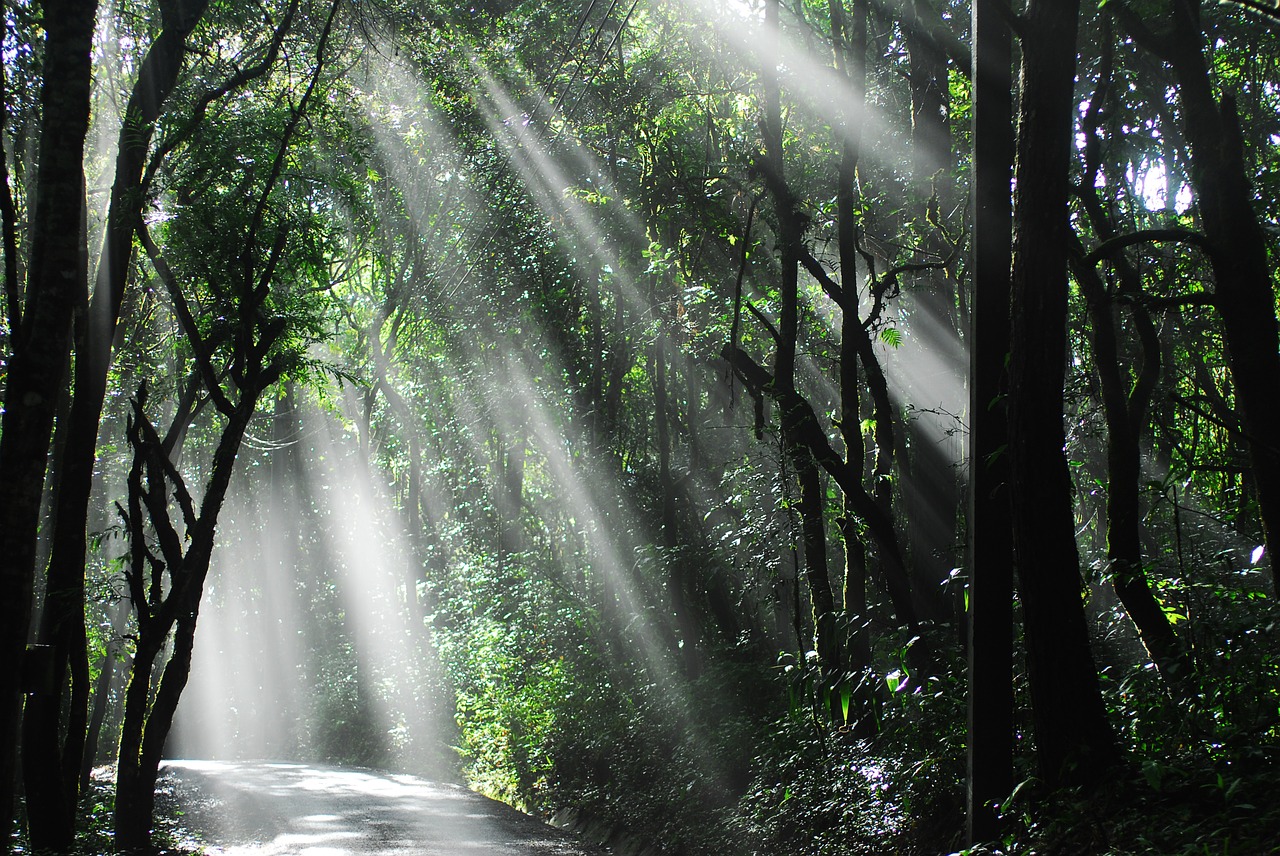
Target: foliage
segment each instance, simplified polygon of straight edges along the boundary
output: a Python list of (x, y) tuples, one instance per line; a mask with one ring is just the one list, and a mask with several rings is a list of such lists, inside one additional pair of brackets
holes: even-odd
[[(964, 764), (963, 734), (957, 728), (956, 710), (957, 688), (932, 681), (929, 687), (891, 691), (881, 714), (880, 729), (873, 739), (858, 738), (850, 725), (831, 726), (798, 709), (776, 724), (764, 751), (756, 759), (756, 776), (739, 804), (740, 822), (753, 840), (761, 841), (753, 853), (800, 852), (817, 854), (854, 853), (936, 853), (954, 843), (962, 807), (959, 800)], [(907, 751), (911, 741), (929, 733), (934, 749), (923, 754)]]
[[(964, 815), (968, 598), (965, 370), (972, 329), (970, 4), (777, 2), (409, 4), (340, 2), (334, 39), (305, 117), (281, 145), (312, 75), (325, 4), (306, 4), (263, 75), (208, 95), (268, 55), (287, 4), (215, 4), (190, 37), (185, 67), (152, 146), (138, 255), (131, 268), (98, 443), (85, 640), (91, 679), (110, 678), (113, 646), (138, 632), (111, 624), (125, 547), (109, 510), (125, 505), (127, 403), (145, 380), (157, 426), (174, 419), (177, 461), (193, 486), (208, 476), (222, 416), (249, 359), (281, 369), (256, 408), (219, 530), (196, 650), (225, 634), (212, 659), (244, 657), (242, 698), (225, 700), (229, 752), (266, 748), (308, 759), (429, 771), (608, 838), (638, 837), (667, 853), (809, 853), (958, 852)], [(1124, 768), (1096, 790), (1049, 790), (1037, 780), (1028, 635), (1016, 630), (1017, 790), (1001, 805), (1006, 837), (961, 852), (1240, 853), (1273, 847), (1280, 696), (1274, 573), (1263, 521), (1264, 495), (1222, 305), (1221, 252), (1210, 247), (1183, 69), (1160, 55), (1180, 0), (1082, 4), (1064, 240), (1071, 254), (1066, 397), (1047, 423), (1064, 426), (1089, 644)], [(1280, 56), (1268, 25), (1232, 6), (1200, 9), (1208, 90), (1235, 99), (1252, 208), (1274, 259), (1280, 206)], [(5, 7), (5, 148), (18, 220), (30, 216), (43, 42), (31, 3)], [(104, 140), (159, 25), (159, 5), (117, 2), (99, 38), (95, 121)], [(1173, 669), (1152, 647), (1123, 586), (1138, 578), (1185, 661)], [(110, 156), (93, 150), (85, 166), (91, 258), (100, 244)], [(1117, 555), (1115, 498), (1136, 490), (1133, 562)], [(103, 746), (116, 744), (122, 688), (105, 681)], [(102, 849), (103, 799), (93, 790), (84, 847)], [(12, 356), (5, 322), (0, 378)]]

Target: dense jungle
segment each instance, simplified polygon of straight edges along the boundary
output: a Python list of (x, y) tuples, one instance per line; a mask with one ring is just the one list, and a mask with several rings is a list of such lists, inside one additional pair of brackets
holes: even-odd
[(622, 853), (710, 856), (865, 854), (1280, 854), (1280, 541), (1280, 7), (1272, 0), (250, 0), (11, 0), (0, 5), (0, 236), (5, 300), (0, 335), (0, 855), (189, 851), (163, 772), (170, 759), (319, 763), (462, 785)]

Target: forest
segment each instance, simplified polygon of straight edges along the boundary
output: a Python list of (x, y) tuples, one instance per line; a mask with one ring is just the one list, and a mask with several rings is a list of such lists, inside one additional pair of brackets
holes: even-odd
[(251, 0), (14, 0), (0, 4), (0, 235), (4, 288), (0, 347), (0, 854), (171, 853), (158, 777), (167, 758), (285, 759), (409, 773), (455, 782), (598, 838), (684, 856), (875, 854), (1280, 854), (1280, 396), (1280, 7), (1272, 0)]

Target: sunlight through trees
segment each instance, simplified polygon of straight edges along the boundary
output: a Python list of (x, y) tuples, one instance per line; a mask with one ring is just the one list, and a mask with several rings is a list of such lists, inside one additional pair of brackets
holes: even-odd
[(265, 2), (21, 0), (0, 5), (0, 218), (6, 299), (0, 330), (0, 586), (0, 853), (145, 852), (169, 846), (157, 782), (165, 758), (365, 766), (465, 785), (600, 840), (640, 841), (670, 853), (1260, 853), (1276, 839), (1280, 697), (1274, 547), (1280, 520), (1276, 242), (1280, 229), (1280, 63), (1274, 11), (1265, 3), (894, 0), (729, 0), (419, 3), (396, 0), (272, 0)]

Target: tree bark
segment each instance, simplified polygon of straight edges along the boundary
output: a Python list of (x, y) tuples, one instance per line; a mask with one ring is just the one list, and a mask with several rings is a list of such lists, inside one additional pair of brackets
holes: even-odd
[(1179, 98), (1183, 107), (1184, 134), (1190, 148), (1189, 172), (1206, 236), (1215, 248), (1210, 257), (1214, 272), (1215, 302), (1222, 319), (1226, 348), (1256, 485), (1265, 545), (1275, 590), (1280, 592), (1280, 566), (1273, 552), (1280, 547), (1280, 409), (1275, 392), (1276, 377), (1280, 377), (1280, 338), (1266, 239), (1254, 210), (1254, 194), (1247, 174), (1244, 145), (1233, 94), (1225, 93), (1220, 102), (1215, 97), (1204, 55), (1198, 2), (1172, 0), (1172, 25), (1167, 54), (1179, 82)]
[(1015, 177), (1012, 279), (1013, 294), (1009, 410), (1009, 444), (1012, 464), (1014, 549), (1023, 613), (1038, 764), (1042, 778), (1051, 785), (1097, 782), (1116, 759), (1116, 749), (1101, 696), (1096, 668), (1090, 650), (1072, 508), (1072, 485), (1064, 452), (1063, 397), (1066, 358), (1068, 201), (1078, 0), (1032, 0), (1023, 19)]
[(1012, 89), (1012, 37), (998, 2), (974, 0), (972, 14), (973, 50), (974, 215), (972, 324), (968, 334), (970, 350), (970, 400), (967, 623), (968, 627), (968, 672), (966, 832), (970, 844), (997, 839), (1001, 828), (996, 803), (1007, 798), (1013, 787), (1014, 722), (1013, 673), (1013, 563), (1006, 367), (1010, 342), (1011, 197), (1010, 184), (1014, 151)]
[(34, 208), (30, 223), (31, 245), (27, 293), (20, 326), (12, 333), (0, 447), (0, 656), (0, 796), (0, 854), (9, 852), (21, 704), (21, 665), (30, 625), (38, 521), (55, 409), (67, 362), (73, 306), (84, 304), (87, 287), (87, 253), (82, 232), (83, 160), (90, 106), (91, 46), (98, 3), (88, 0), (50, 0), (44, 4), (45, 49), (40, 152)]

